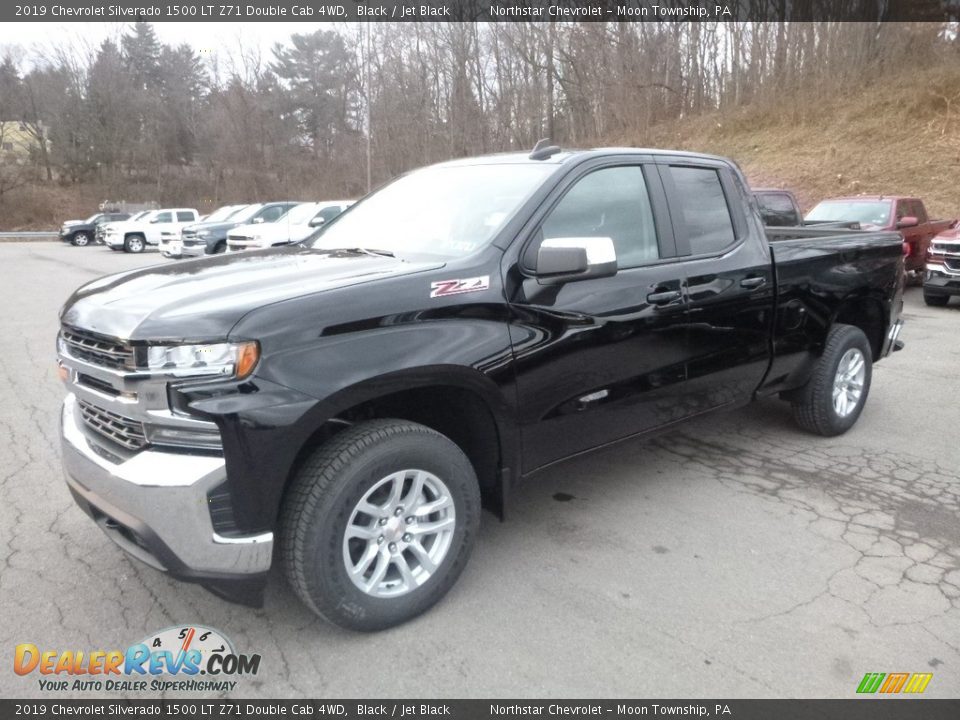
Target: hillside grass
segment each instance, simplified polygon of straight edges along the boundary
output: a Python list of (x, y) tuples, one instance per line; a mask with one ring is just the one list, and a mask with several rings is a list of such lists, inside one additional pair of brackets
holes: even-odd
[(634, 138), (619, 138), (619, 142), (637, 146), (664, 147), (713, 153), (730, 157), (739, 163), (753, 187), (782, 187), (794, 190), (805, 212), (823, 198), (854, 193), (915, 195), (923, 199), (932, 218), (960, 217), (960, 64), (921, 71), (905, 71), (850, 93), (833, 94), (824, 98), (805, 94), (784, 97), (780, 103), (745, 106), (732, 111), (690, 118), (666, 127), (654, 127)]

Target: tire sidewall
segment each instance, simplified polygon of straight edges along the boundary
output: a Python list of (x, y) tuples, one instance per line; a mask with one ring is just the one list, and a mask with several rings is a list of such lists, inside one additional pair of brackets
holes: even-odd
[[(361, 630), (375, 630), (395, 625), (422, 613), (442, 598), (456, 580), (467, 560), (479, 522), (479, 497), (475, 474), (467, 459), (457, 447), (441, 436), (413, 433), (391, 437), (372, 448), (341, 471), (334, 487), (314, 510), (304, 547), (309, 560), (306, 567), (308, 589), (311, 597), (338, 598), (332, 605), (317, 603), (317, 609), (336, 623)], [(422, 586), (398, 598), (377, 598), (364, 593), (349, 579), (343, 558), (343, 539), (347, 524), (357, 503), (373, 485), (392, 473), (405, 469), (418, 469), (432, 473), (442, 480), (452, 494), (456, 523), (450, 547), (440, 567)]]
[[(857, 421), (865, 405), (870, 389), (872, 377), (872, 352), (869, 342), (863, 332), (857, 328), (848, 327), (843, 330), (843, 339), (834, 346), (822, 387), (820, 401), (824, 404), (825, 416), (834, 434), (841, 434), (851, 428)], [(863, 387), (859, 400), (854, 410), (844, 417), (839, 416), (833, 406), (833, 391), (835, 379), (841, 361), (846, 352), (854, 348), (859, 349), (863, 356), (865, 364)]]
[(87, 246), (90, 242), (90, 236), (86, 233), (81, 232), (73, 235), (71, 242), (76, 247), (82, 247)]

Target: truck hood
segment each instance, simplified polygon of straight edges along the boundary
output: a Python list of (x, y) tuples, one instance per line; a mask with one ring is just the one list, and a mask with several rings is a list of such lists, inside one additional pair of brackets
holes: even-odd
[(68, 325), (113, 337), (133, 340), (212, 341), (225, 339), (231, 328), (248, 312), (268, 304), (334, 289), (440, 268), (443, 263), (409, 262), (394, 258), (341, 250), (315, 250), (298, 245), (267, 250), (227, 254), (193, 261), (165, 264), (104, 277), (81, 287), (68, 299), (61, 312), (61, 321)]

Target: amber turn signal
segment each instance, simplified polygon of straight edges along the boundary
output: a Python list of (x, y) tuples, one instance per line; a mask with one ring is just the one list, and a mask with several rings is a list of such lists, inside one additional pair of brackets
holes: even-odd
[(243, 379), (250, 375), (254, 369), (259, 359), (260, 350), (259, 345), (255, 340), (238, 344), (237, 351), (236, 374), (236, 379)]

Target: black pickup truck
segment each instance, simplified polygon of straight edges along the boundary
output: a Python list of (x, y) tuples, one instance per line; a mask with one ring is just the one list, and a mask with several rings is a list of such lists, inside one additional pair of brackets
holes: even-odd
[(824, 436), (842, 433), (855, 424), (869, 393), (872, 364), (899, 346), (903, 256), (897, 233), (801, 229), (799, 238), (768, 243), (757, 206), (737, 166), (723, 158), (677, 152), (625, 149), (568, 152), (538, 146), (535, 151), (451, 162), (412, 172), (373, 193), (301, 244), (141, 269), (99, 279), (78, 289), (62, 307), (58, 349), (61, 376), (69, 389), (62, 413), (63, 458), (68, 486), (79, 504), (129, 555), (235, 601), (258, 604), (272, 563), (280, 562), (295, 591), (313, 611), (342, 626), (363, 630), (383, 629), (418, 615), (442, 597), (461, 574), (477, 535), (481, 506), (502, 514), (511, 484), (559, 461), (619, 441), (670, 429), (683, 420), (773, 395), (788, 400), (801, 427)]

